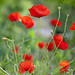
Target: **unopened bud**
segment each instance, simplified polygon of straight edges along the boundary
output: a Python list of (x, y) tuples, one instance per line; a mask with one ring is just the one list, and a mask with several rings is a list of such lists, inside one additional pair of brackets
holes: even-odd
[(21, 22), (21, 19), (18, 20)]
[(61, 8), (59, 5), (58, 9), (60, 10)]
[(9, 40), (5, 37), (3, 37), (2, 40), (6, 41)]
[(69, 14), (66, 15), (69, 17)]
[(53, 30), (51, 30), (51, 34), (53, 34)]

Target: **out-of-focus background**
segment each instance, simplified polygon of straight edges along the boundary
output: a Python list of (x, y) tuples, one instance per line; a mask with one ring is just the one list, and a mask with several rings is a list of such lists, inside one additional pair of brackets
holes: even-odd
[[(69, 17), (67, 25), (67, 30), (64, 37), (65, 42), (69, 43), (68, 44), (68, 49), (70, 52), (71, 48), (75, 47), (75, 31), (70, 31), (70, 26), (71, 26), (74, 21), (75, 23), (75, 0), (0, 0), (0, 66), (4, 67), (2, 68), (4, 69), (8, 69), (10, 65), (8, 65), (2, 66), (2, 63), (4, 59), (7, 54), (8, 50), (9, 51), (11, 55), (11, 51), (13, 47), (12, 47), (11, 43), (7, 43), (2, 40), (3, 37), (6, 37), (10, 39), (14, 39), (15, 41), (15, 45), (18, 45), (19, 47), (19, 52), (20, 52), (24, 53), (22, 52), (28, 53), (28, 46), (32, 47), (31, 48), (31, 54), (32, 52), (35, 56), (35, 54), (34, 54), (36, 50), (36, 40), (33, 38), (36, 38), (37, 33), (38, 29), (37, 30), (38, 23), (38, 19), (34, 17), (32, 17), (32, 18), (35, 23), (35, 24), (31, 29), (27, 29), (19, 22), (15, 22), (11, 23), (8, 19), (8, 15), (13, 12), (18, 12), (23, 16), (28, 15), (26, 14), (30, 14), (29, 13), (28, 9), (32, 7), (34, 5), (41, 4), (47, 7), (50, 12), (50, 14), (48, 16), (44, 17), (41, 18), (40, 25), (39, 33), (40, 37), (39, 36), (39, 41), (44, 41), (45, 43), (50, 40), (51, 34), (51, 30), (55, 29), (54, 28), (54, 27), (50, 25), (50, 20), (53, 19), (57, 19), (58, 17), (58, 8), (60, 5), (61, 9), (61, 15), (60, 20), (62, 24), (62, 27), (58, 27), (56, 31), (56, 34), (62, 34), (64, 30), (65, 21), (66, 19), (66, 15), (69, 14)], [(73, 51), (71, 51), (67, 58), (69, 59), (67, 60), (72, 60), (73, 56), (74, 58), (75, 53), (74, 49)], [(24, 43), (20, 43), (24, 41), (25, 40), (27, 40), (30, 39), (34, 39)], [(74, 62), (71, 64), (71, 68), (74, 68), (75, 67)], [(10, 51), (7, 49), (8, 44), (9, 45), (11, 46)], [(64, 54), (63, 55), (67, 54), (68, 53), (67, 49)], [(0, 74), (2, 75), (2, 73), (0, 70)]]

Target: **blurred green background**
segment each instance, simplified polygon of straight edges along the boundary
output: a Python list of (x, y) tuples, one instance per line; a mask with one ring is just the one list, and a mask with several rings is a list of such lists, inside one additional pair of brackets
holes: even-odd
[[(48, 16), (41, 18), (40, 33), (39, 41), (44, 41), (46, 43), (48, 41), (49, 41), (51, 34), (50, 30), (54, 29), (53, 28), (50, 24), (50, 20), (53, 19), (57, 19), (58, 17), (58, 8), (60, 5), (61, 9), (61, 16), (60, 20), (62, 23), (62, 27), (58, 27), (56, 31), (56, 34), (62, 34), (64, 30), (65, 21), (66, 19), (66, 15), (68, 14), (70, 15), (69, 18), (67, 26), (67, 30), (65, 34), (64, 39), (68, 44), (69, 46), (68, 45), (68, 50), (65, 51), (65, 53), (63, 52), (64, 53), (63, 56), (67, 54), (71, 49), (71, 48), (75, 47), (75, 31), (70, 31), (70, 26), (71, 26), (74, 21), (75, 23), (75, 0), (0, 0), (0, 67), (1, 65), (4, 70), (5, 68), (5, 70), (10, 67), (10, 65), (6, 65), (2, 66), (2, 65), (3, 61), (7, 54), (10, 59), (10, 56), (9, 55), (10, 53), (11, 55), (11, 51), (13, 47), (11, 43), (9, 42), (5, 42), (1, 39), (4, 37), (7, 37), (9, 39), (14, 39), (15, 45), (18, 45), (19, 47), (19, 53), (20, 51), (23, 55), (23, 53), (27, 53), (29, 52), (28, 48), (31, 47), (31, 54), (32, 52), (34, 56), (35, 55), (36, 47), (36, 40), (33, 38), (36, 38), (37, 33), (38, 19), (33, 17), (32, 18), (35, 23), (34, 27), (30, 28), (32, 29), (27, 29), (19, 22), (15, 22), (11, 23), (8, 19), (8, 15), (13, 12), (18, 12), (23, 16), (29, 14), (29, 13), (28, 9), (32, 7), (34, 5), (41, 4), (47, 7), (50, 12), (50, 14)], [(67, 58), (69, 61), (72, 60), (75, 54), (75, 51), (74, 50), (70, 52)], [(75, 66), (74, 61), (71, 65), (71, 68), (74, 68)], [(28, 40), (29, 39), (33, 39), (35, 40), (31, 40), (27, 42), (23, 43), (24, 40)], [(12, 47), (8, 50), (8, 49), (8, 46)], [(2, 73), (0, 70), (0, 75), (2, 75)], [(9, 50), (9, 53), (9, 54), (8, 53)]]

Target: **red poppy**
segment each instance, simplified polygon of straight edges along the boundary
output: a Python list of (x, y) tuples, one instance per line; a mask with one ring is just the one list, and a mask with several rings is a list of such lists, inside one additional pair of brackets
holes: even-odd
[(38, 42), (38, 46), (41, 50), (44, 46), (44, 42), (40, 41), (42, 42)]
[(20, 21), (21, 17), (21, 15), (17, 12), (13, 13), (10, 13), (8, 17), (8, 18), (11, 22), (16, 21)]
[(69, 62), (67, 61), (61, 61), (59, 65), (60, 69), (59, 68), (60, 73), (66, 73), (68, 70), (69, 66)]
[[(12, 53), (16, 53), (17, 55), (18, 51), (18, 46), (15, 46), (15, 48), (14, 47), (12, 51), (14, 52)], [(14, 50), (14, 49), (15, 49), (15, 50)]]
[(54, 40), (57, 40), (62, 41), (63, 39), (61, 35), (59, 34), (55, 34), (53, 37)]
[(58, 49), (65, 50), (67, 49), (68, 45), (66, 42), (58, 40), (53, 41), (55, 42), (56, 47), (58, 47)]
[(75, 30), (75, 21), (70, 28), (71, 32), (73, 30)]
[(50, 43), (48, 43), (47, 42), (46, 47), (48, 51), (52, 51), (54, 49), (54, 45), (51, 41)]
[[(56, 19), (52, 19), (50, 22), (51, 25), (56, 26), (56, 24), (57, 24), (57, 28), (58, 27), (62, 25), (61, 22)], [(58, 25), (57, 23), (58, 22)]]
[(33, 16), (34, 17), (40, 18), (41, 17), (47, 16), (49, 13), (49, 11), (45, 6), (41, 5), (34, 5), (34, 6), (29, 9), (28, 9), (30, 13), (29, 15)]
[(34, 23), (31, 17), (27, 16), (22, 16), (24, 17), (21, 17), (22, 24), (26, 26), (24, 27), (28, 29), (32, 27), (33, 27)]
[(32, 61), (33, 61), (32, 55), (29, 56), (28, 54), (23, 54), (22, 57), (24, 60), (27, 60), (31, 62)]
[(24, 61), (20, 63), (18, 71), (20, 73), (18, 74), (22, 74), (26, 71), (30, 72), (28, 73), (32, 73), (32, 72), (34, 68), (34, 64), (29, 61)]

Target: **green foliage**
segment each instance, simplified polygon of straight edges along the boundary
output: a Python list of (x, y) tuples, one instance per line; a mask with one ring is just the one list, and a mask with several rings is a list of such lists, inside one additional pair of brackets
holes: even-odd
[[(75, 59), (73, 58), (75, 54), (75, 48), (71, 49), (71, 48), (75, 46), (75, 32), (71, 32), (69, 31), (71, 24), (72, 26), (72, 22), (74, 22), (75, 18), (75, 0), (67, 0), (69, 1), (65, 0), (15, 0), (17, 1), (13, 0), (0, 0), (0, 67), (1, 67), (11, 75), (17, 74), (14, 71), (14, 66), (13, 66), (16, 60), (16, 57), (14, 60), (13, 55), (15, 58), (15, 54), (12, 54), (12, 50), (14, 47), (11, 41), (3, 41), (2, 38), (5, 37), (6, 37), (11, 40), (14, 40), (14, 45), (18, 45), (19, 47), (19, 54), (18, 52), (17, 56), (18, 66), (22, 60), (23, 62), (22, 58), (22, 54), (25, 53), (33, 54), (34, 62), (33, 62), (35, 65), (34, 72), (31, 74), (30, 74), (27, 72), (24, 73), (27, 75), (60, 75), (58, 67), (59, 65), (59, 61), (62, 60), (68, 60), (72, 63), (70, 63), (70, 68), (74, 69), (75, 67)], [(70, 15), (68, 22), (67, 29), (67, 33), (71, 36), (67, 38), (65, 33), (64, 39), (67, 43), (68, 41), (69, 46), (67, 50), (65, 51), (60, 51), (60, 49), (58, 49), (58, 53), (56, 53), (56, 55), (50, 64), (50, 60), (52, 59), (52, 56), (54, 52), (49, 52), (51, 53), (46, 52), (45, 47), (41, 52), (38, 48), (39, 52), (39, 56), (38, 60), (36, 60), (37, 54), (36, 37), (36, 36), (35, 32), (33, 28), (29, 29), (30, 30), (25, 29), (24, 25), (23, 25), (19, 22), (15, 22), (11, 23), (8, 19), (9, 12), (10, 13), (15, 12), (19, 12), (22, 16), (29, 14), (28, 9), (32, 6), (37, 4), (43, 4), (48, 7), (48, 8), (50, 11), (50, 15), (48, 16), (49, 20), (52, 16), (52, 18), (56, 18), (57, 20), (58, 16), (58, 12), (57, 7), (60, 5), (62, 8), (61, 12), (61, 16), (60, 20), (62, 23), (62, 27), (57, 28), (56, 32), (58, 35), (58, 33), (62, 34), (64, 30), (63, 31), (66, 15), (68, 12)], [(45, 42), (47, 42), (49, 39), (44, 40), (44, 37), (42, 37), (40, 36), (39, 40), (43, 40)], [(5, 75), (5, 74), (1, 69), (0, 71), (0, 75)], [(73, 72), (75, 73), (75, 69)], [(41, 25), (43, 25), (42, 22)], [(34, 17), (33, 19), (35, 19)], [(51, 66), (51, 70), (50, 68)]]

